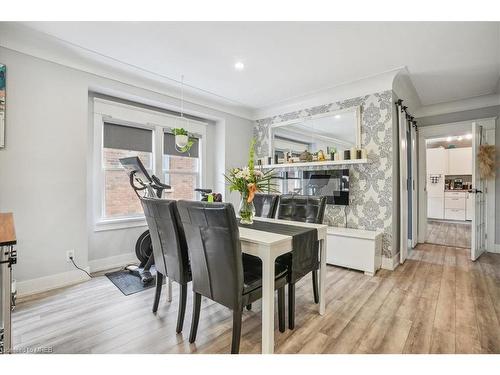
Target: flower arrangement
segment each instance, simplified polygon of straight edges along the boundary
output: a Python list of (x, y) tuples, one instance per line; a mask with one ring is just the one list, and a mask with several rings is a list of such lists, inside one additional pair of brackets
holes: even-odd
[(253, 201), (256, 192), (277, 192), (276, 185), (272, 180), (274, 177), (274, 171), (270, 170), (263, 172), (255, 168), (254, 155), (255, 139), (252, 139), (250, 146), (248, 165), (242, 168), (236, 168), (232, 169), (224, 176), (231, 192), (238, 191), (241, 195), (241, 201), (239, 211), (242, 223), (247, 224), (252, 224), (255, 212)]

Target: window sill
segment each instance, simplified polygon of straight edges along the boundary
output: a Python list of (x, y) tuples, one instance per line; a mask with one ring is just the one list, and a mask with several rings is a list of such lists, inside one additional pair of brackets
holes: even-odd
[(147, 225), (146, 221), (144, 217), (136, 217), (132, 218), (128, 218), (114, 219), (102, 220), (95, 223), (94, 232), (108, 231), (113, 230), (125, 229), (139, 227), (146, 227)]

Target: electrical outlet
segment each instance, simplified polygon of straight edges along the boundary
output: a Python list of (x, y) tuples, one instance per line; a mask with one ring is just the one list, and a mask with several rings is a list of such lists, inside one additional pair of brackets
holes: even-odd
[(74, 261), (74, 250), (70, 250), (66, 252), (66, 261), (69, 263), (71, 263), (71, 259), (69, 258), (73, 258)]

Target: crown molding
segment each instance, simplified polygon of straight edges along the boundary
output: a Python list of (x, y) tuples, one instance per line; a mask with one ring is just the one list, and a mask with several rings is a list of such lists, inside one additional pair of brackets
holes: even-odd
[(500, 93), (495, 94), (486, 95), (449, 102), (434, 104), (420, 107), (415, 113), (414, 115), (417, 119), (420, 118), (445, 114), (465, 111), (500, 105)]
[(290, 99), (265, 107), (257, 109), (254, 114), (256, 120), (296, 111), (303, 109), (347, 99), (387, 90), (392, 90), (394, 79), (404, 67), (401, 67), (396, 69), (360, 79), (355, 81), (338, 85), (312, 93)]
[[(124, 63), (104, 57), (85, 49), (60, 40), (44, 33), (38, 32), (24, 25), (14, 22), (0, 22), (0, 46), (18, 52), (40, 59), (100, 77), (110, 79), (125, 84), (156, 92), (178, 100), (180, 96), (178, 83), (161, 76), (132, 67)], [(184, 101), (201, 106), (216, 110), (239, 117), (252, 120), (254, 116), (253, 109), (227, 99), (200, 90), (196, 93), (196, 89), (185, 87)]]

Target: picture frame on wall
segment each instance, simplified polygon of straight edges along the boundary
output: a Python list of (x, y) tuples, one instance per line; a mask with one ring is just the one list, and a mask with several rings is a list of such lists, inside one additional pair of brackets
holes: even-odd
[(0, 63), (0, 148), (5, 148), (5, 133), (6, 111), (6, 66)]

